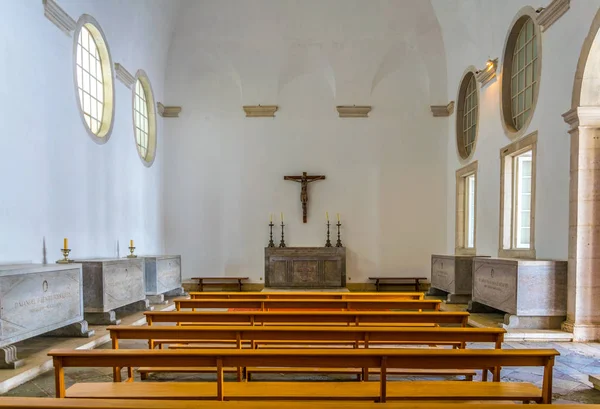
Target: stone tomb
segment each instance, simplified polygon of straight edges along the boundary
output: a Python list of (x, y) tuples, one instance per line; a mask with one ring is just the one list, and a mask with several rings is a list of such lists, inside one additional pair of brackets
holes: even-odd
[(82, 273), (82, 266), (78, 264), (59, 265), (21, 264), (0, 266), (0, 368), (11, 369), (19, 367), (24, 361), (17, 359), (17, 350), (13, 344), (42, 334), (60, 336), (79, 337), (88, 337), (93, 335), (94, 331), (88, 331), (88, 323), (84, 321)]
[(472, 274), (472, 269), (474, 256), (452, 255), (432, 255), (431, 260), (431, 286), (428, 295), (447, 295), (446, 303), (468, 303), (471, 299), (473, 279)]
[(551, 329), (559, 329), (566, 317), (567, 297), (567, 262), (563, 261), (487, 258), (474, 258), (473, 263), (473, 296), (469, 308), (469, 312), (486, 312), (486, 306), (505, 312), (504, 321), (504, 328)]
[(115, 310), (120, 309), (126, 312), (152, 310), (146, 297), (145, 280), (144, 274), (145, 268), (145, 262), (143, 258), (123, 258), (121, 259), (102, 259), (74, 260), (83, 265), (83, 295), (85, 318), (91, 324), (106, 325), (117, 324), (121, 321), (117, 319)]
[(183, 295), (184, 291), (182, 287), (181, 270), (181, 255), (169, 256), (165, 255), (163, 256), (143, 256), (145, 263), (145, 287), (146, 295), (152, 304), (165, 303), (164, 296), (176, 296)]

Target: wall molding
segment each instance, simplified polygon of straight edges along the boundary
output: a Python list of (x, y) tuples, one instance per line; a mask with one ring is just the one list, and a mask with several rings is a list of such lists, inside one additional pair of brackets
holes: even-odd
[(278, 109), (278, 105), (269, 105), (265, 106), (259, 105), (254, 106), (242, 106), (247, 118), (248, 117), (275, 117), (275, 113)]
[(496, 77), (497, 68), (498, 62), (498, 58), (492, 60), (491, 59), (486, 62), (486, 67), (483, 69), (476, 72), (476, 80), (480, 83), (482, 87), (484, 86), (494, 78)]
[(53, 0), (43, 0), (44, 10), (44, 14), (46, 18), (47, 18), (68, 36), (72, 36), (72, 32), (76, 29), (76, 21), (70, 16)]
[(447, 105), (434, 105), (430, 106), (431, 111), (434, 117), (447, 117), (451, 115), (454, 111), (455, 102), (454, 101), (450, 101)]
[(569, 10), (570, 6), (570, 0), (552, 0), (550, 4), (546, 7), (539, 9), (540, 10), (536, 20), (541, 27), (542, 32), (546, 31), (553, 24), (563, 15)]
[(182, 109), (182, 107), (178, 106), (164, 106), (161, 102), (157, 102), (157, 110), (159, 114), (161, 117), (170, 118), (178, 118), (180, 113)]
[(336, 107), (338, 114), (340, 118), (357, 118), (362, 117), (367, 118), (369, 113), (373, 108), (370, 106), (358, 106), (352, 105), (354, 106), (338, 106)]
[(116, 77), (126, 86), (130, 89), (132, 87), (136, 80), (134, 76), (122, 65), (119, 63), (115, 63), (114, 65)]

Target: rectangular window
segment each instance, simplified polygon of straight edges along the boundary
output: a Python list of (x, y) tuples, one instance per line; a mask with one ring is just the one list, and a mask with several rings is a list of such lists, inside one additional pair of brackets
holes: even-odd
[(537, 137), (537, 132), (517, 141), (501, 150), (501, 206), (500, 229), (500, 242), (499, 257), (512, 257), (535, 258), (534, 236), (535, 184), (535, 160)]
[(456, 171), (456, 198), (455, 239), (455, 253), (458, 255), (476, 255), (476, 196), (477, 176), (478, 162), (476, 161)]
[(465, 177), (465, 181), (464, 181), (466, 190), (465, 195), (465, 222), (464, 224), (466, 241), (465, 246), (467, 248), (475, 248), (475, 174), (472, 174)]

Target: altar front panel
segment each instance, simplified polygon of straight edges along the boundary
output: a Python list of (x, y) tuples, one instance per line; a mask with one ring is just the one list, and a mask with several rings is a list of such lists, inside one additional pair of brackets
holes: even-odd
[(346, 274), (345, 267), (346, 261), (345, 248), (330, 247), (332, 248), (265, 248), (265, 283), (267, 288), (304, 288), (308, 289), (323, 288), (340, 288), (346, 286)]

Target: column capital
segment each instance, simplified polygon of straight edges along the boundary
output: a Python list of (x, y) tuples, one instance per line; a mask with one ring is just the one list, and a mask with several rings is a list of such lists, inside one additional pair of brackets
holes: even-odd
[(570, 132), (580, 127), (600, 128), (600, 107), (592, 106), (594, 107), (581, 107), (573, 108), (562, 115), (564, 120), (570, 127)]

